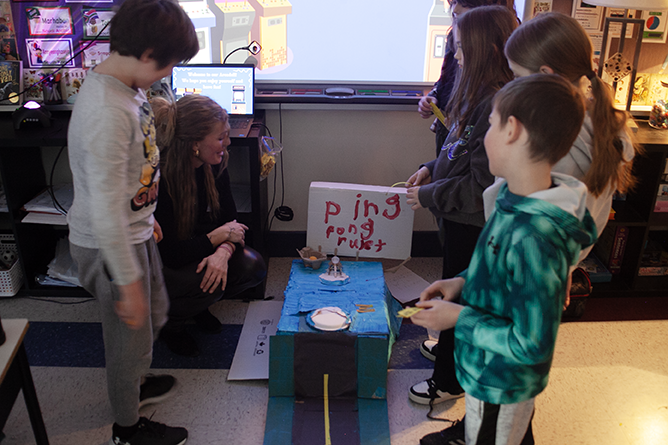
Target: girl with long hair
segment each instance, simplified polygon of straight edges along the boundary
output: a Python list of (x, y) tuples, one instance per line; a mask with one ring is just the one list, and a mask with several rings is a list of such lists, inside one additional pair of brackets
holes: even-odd
[[(506, 6), (485, 6), (473, 9), (460, 15), (454, 28), (455, 45), (457, 49), (454, 57), (461, 69), (449, 100), (445, 108), (449, 133), (436, 159), (425, 164), (409, 178), (407, 198), (413, 209), (428, 208), (438, 218), (443, 246), (443, 278), (451, 278), (467, 268), (478, 237), (485, 222), (482, 195), (484, 190), (493, 183), (494, 177), (490, 172), (484, 145), (484, 137), (490, 124), (488, 120), (494, 94), (513, 78), (503, 51), (504, 44), (518, 24), (516, 16)], [(454, 329), (441, 332), (439, 339), (439, 352), (436, 356), (433, 377), (410, 387), (409, 398), (417, 403), (432, 404), (463, 396), (463, 392), (454, 374)]]
[(614, 108), (612, 92), (609, 86), (600, 79), (592, 68), (593, 51), (591, 41), (582, 27), (574, 18), (558, 13), (544, 13), (526, 22), (513, 33), (506, 44), (505, 53), (511, 69), (517, 78), (537, 73), (557, 74), (567, 79), (580, 88), (588, 99), (588, 110), (580, 133), (569, 154), (554, 167), (553, 171), (571, 175), (584, 182), (588, 188), (587, 208), (596, 222), (599, 236), (607, 223), (614, 191), (626, 192), (637, 183), (632, 173), (632, 161), (641, 149), (633, 144), (631, 133), (627, 125), (628, 113)]
[(170, 302), (169, 319), (159, 336), (172, 351), (180, 355), (195, 356), (200, 353), (194, 339), (186, 329), (186, 322), (191, 318), (203, 332), (213, 334), (221, 332), (223, 326), (209, 310), (209, 306), (223, 298), (231, 298), (250, 288), (260, 284), (266, 275), (266, 265), (258, 252), (245, 245), (245, 232), (248, 228), (237, 221), (237, 210), (232, 196), (227, 165), (230, 128), (227, 113), (213, 99), (198, 95), (188, 95), (173, 103), (161, 98), (154, 99), (152, 105), (155, 115), (157, 144), (161, 149), (161, 176), (158, 201), (155, 216), (161, 226), (164, 238), (158, 245), (163, 262), (163, 271)]

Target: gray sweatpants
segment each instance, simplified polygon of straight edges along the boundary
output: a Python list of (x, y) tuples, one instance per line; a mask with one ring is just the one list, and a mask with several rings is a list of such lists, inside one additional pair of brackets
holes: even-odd
[(486, 403), (472, 396), (467, 393), (465, 397), (466, 409), (465, 433), (467, 445), (519, 445), (523, 440), (533, 414), (535, 398), (518, 403), (497, 405)]
[(134, 246), (139, 263), (142, 270), (144, 290), (149, 300), (149, 318), (139, 330), (130, 329), (115, 313), (115, 302), (119, 300), (118, 288), (113, 283), (99, 250), (80, 247), (70, 243), (70, 252), (78, 268), (79, 279), (83, 287), (97, 299), (99, 303), (104, 341), (108, 392), (115, 422), (121, 426), (133, 426), (139, 419), (138, 409), (141, 378), (146, 374), (151, 364), (153, 343), (161, 328), (167, 320), (169, 302), (162, 275), (162, 265), (155, 240), (152, 236), (148, 241)]

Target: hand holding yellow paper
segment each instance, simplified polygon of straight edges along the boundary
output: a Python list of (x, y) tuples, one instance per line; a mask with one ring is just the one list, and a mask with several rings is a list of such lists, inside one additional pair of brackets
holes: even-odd
[(403, 318), (409, 318), (414, 315), (418, 312), (424, 309), (425, 308), (415, 307), (407, 307), (398, 312), (398, 315)]
[(438, 107), (434, 102), (430, 102), (431, 107), (434, 114), (443, 125), (447, 128), (446, 121), (445, 123), (445, 118), (441, 111)]

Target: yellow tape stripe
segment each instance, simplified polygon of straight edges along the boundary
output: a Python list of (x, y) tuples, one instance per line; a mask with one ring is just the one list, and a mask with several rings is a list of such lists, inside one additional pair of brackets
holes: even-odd
[(324, 415), (325, 437), (325, 445), (331, 445), (330, 429), (329, 410), (328, 387), (328, 381), (329, 375), (324, 373)]

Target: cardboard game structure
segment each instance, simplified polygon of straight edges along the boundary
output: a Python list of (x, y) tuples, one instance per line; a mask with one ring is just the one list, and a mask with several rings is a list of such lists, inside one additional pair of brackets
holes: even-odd
[[(336, 286), (324, 284), (318, 276), (328, 271), (328, 261), (324, 261), (319, 268), (306, 267), (301, 258), (293, 261), (276, 335), (270, 337), (269, 398), (264, 445), (276, 445), (324, 443), (352, 445), (390, 444), (387, 404), (387, 368), (392, 346), (398, 334), (401, 322), (396, 314), (402, 307), (392, 296), (386, 285), (381, 262), (341, 261), (343, 271), (351, 278), (347, 284)], [(308, 242), (324, 248), (323, 252), (349, 256), (405, 258), (410, 254), (413, 212), (406, 203), (405, 190), (352, 184), (312, 183), (309, 196)], [(348, 328), (332, 332), (316, 329), (310, 317), (317, 309), (330, 306), (340, 308), (350, 317)]]

